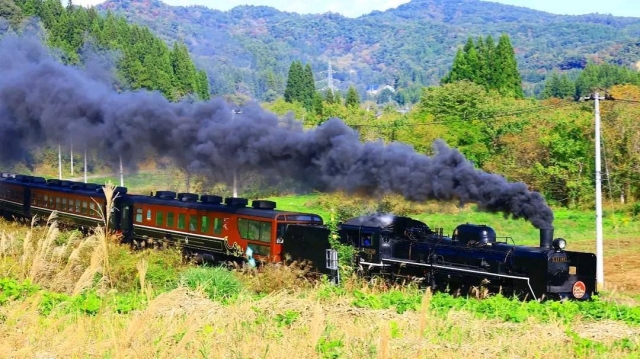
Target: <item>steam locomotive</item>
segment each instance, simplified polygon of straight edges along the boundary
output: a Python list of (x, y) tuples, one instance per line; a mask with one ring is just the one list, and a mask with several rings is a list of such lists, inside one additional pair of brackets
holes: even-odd
[[(365, 276), (381, 275), (396, 278), (408, 278), (436, 289), (465, 291), (475, 287), (482, 287), (494, 292), (519, 295), (531, 299), (566, 299), (587, 300), (596, 294), (596, 258), (593, 253), (566, 251), (566, 241), (561, 238), (553, 239), (553, 229), (541, 229), (539, 247), (516, 246), (510, 237), (498, 237), (491, 227), (466, 223), (458, 226), (451, 236), (444, 235), (442, 228), (433, 229), (423, 222), (408, 217), (388, 215), (355, 217), (339, 225), (338, 240), (356, 249), (353, 264)], [(285, 258), (308, 261), (321, 273), (336, 275), (335, 252), (331, 250), (330, 239), (331, 234), (321, 217), (315, 214), (276, 210), (275, 202), (254, 200), (249, 208), (247, 199), (231, 197), (223, 199), (219, 196), (159, 191), (149, 196), (128, 194), (125, 187), (116, 187), (110, 227), (120, 233), (124, 242), (142, 246), (158, 241), (180, 244), (184, 250), (213, 261), (228, 260), (246, 261), (265, 260), (278, 262)], [(108, 202), (100, 185), (2, 173), (0, 180), (0, 213), (7, 217), (31, 218), (35, 215), (46, 218), (55, 210), (61, 223), (86, 229), (100, 224)]]
[(596, 293), (596, 258), (594, 254), (566, 250), (566, 241), (562, 238), (553, 239), (553, 229), (540, 229), (540, 243), (538, 247), (517, 246), (510, 237), (498, 237), (493, 229), (487, 225), (463, 224), (457, 226), (451, 236), (444, 236), (442, 228), (432, 229), (424, 223), (407, 217), (393, 216), (365, 216), (351, 219), (340, 226), (340, 237), (342, 241), (357, 248), (356, 264), (366, 273), (388, 273), (392, 275), (418, 278), (437, 290), (438, 286), (466, 292), (472, 288), (486, 287), (490, 292), (501, 292), (511, 295), (518, 295), (532, 299), (588, 299)]

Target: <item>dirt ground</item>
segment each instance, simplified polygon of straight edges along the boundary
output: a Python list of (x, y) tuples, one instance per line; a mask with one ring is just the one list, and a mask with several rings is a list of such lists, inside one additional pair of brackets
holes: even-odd
[[(634, 296), (640, 296), (640, 238), (632, 239), (619, 239), (615, 238), (604, 238), (604, 268), (605, 272), (604, 281), (604, 287), (607, 292), (614, 292)], [(596, 253), (595, 238), (592, 243), (582, 242), (576, 244), (575, 248), (569, 250), (587, 251)]]

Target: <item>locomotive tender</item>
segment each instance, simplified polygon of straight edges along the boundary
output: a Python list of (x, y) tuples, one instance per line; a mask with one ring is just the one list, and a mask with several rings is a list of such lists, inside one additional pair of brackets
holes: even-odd
[[(412, 278), (437, 289), (453, 289), (466, 290), (475, 286), (482, 286), (493, 292), (514, 293), (530, 299), (590, 299), (596, 292), (596, 259), (593, 253), (565, 251), (566, 241), (561, 238), (553, 239), (553, 229), (541, 229), (539, 247), (516, 246), (508, 237), (499, 238), (491, 227), (464, 223), (457, 227), (451, 236), (445, 236), (442, 229), (431, 229), (427, 224), (407, 217), (388, 215), (354, 217), (339, 226), (339, 241), (355, 248), (354, 264), (365, 276), (378, 275)], [(157, 240), (180, 244), (184, 250), (212, 260), (231, 260), (244, 261), (252, 258), (279, 262), (285, 258), (309, 260), (320, 273), (334, 274), (327, 264), (330, 231), (317, 214), (276, 210), (275, 202), (254, 200), (249, 208), (247, 199), (230, 197), (223, 200), (221, 196), (159, 191), (150, 196), (128, 194), (125, 187), (117, 187), (110, 228), (120, 232), (123, 241), (140, 245)], [(0, 213), (8, 217), (31, 218), (36, 215), (46, 219), (55, 210), (61, 223), (86, 229), (102, 224), (102, 215), (106, 210), (107, 202), (101, 186), (96, 184), (57, 180), (3, 173), (0, 177)]]

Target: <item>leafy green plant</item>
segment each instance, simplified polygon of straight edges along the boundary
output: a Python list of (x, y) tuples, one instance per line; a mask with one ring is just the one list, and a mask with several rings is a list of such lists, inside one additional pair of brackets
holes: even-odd
[(286, 327), (290, 326), (299, 318), (300, 314), (299, 312), (291, 310), (287, 310), (283, 313), (280, 313), (275, 316), (274, 320), (277, 326), (280, 327)]
[(187, 286), (193, 289), (201, 288), (208, 296), (211, 300), (227, 301), (240, 293), (242, 289), (242, 283), (235, 277), (234, 273), (224, 268), (218, 267), (195, 267), (189, 269), (184, 272), (181, 278), (181, 282)]
[(34, 294), (35, 293), (40, 290), (39, 286), (32, 283), (28, 279), (22, 282), (18, 282), (17, 280), (9, 278), (2, 278), (0, 281), (0, 305), (3, 305), (9, 301), (14, 300), (23, 299)]

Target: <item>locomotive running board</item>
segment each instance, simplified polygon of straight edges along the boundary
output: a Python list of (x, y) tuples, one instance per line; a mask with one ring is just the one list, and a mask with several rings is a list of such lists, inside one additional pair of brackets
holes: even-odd
[(407, 264), (420, 266), (440, 269), (461, 272), (466, 273), (470, 273), (478, 275), (491, 276), (495, 277), (522, 280), (526, 282), (535, 301), (537, 301), (537, 298), (531, 286), (530, 281), (528, 277), (515, 276), (503, 274), (493, 273), (461, 268), (425, 263), (407, 261), (388, 259), (383, 259), (383, 262), (391, 262), (401, 264)]

